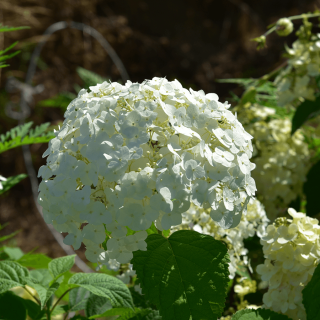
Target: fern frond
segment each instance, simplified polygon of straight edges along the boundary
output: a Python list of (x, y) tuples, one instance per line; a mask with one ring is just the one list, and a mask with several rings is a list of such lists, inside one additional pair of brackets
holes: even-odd
[(29, 122), (21, 126), (14, 127), (9, 131), (4, 134), (0, 134), (0, 153), (1, 153), (10, 149), (24, 145), (30, 144), (41, 143), (45, 143), (50, 141), (54, 136), (53, 132), (46, 132), (50, 124), (51, 123), (45, 123), (32, 129), (31, 128), (33, 122)]
[(18, 175), (6, 178), (6, 181), (2, 181), (2, 189), (0, 189), (0, 195), (7, 191), (17, 184), (22, 180), (27, 177), (27, 174), (20, 174)]

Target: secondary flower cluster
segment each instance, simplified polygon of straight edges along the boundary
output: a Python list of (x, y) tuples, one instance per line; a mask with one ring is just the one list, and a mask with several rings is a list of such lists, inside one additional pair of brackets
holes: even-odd
[[(132, 250), (146, 250), (146, 231), (155, 219), (158, 229), (167, 229), (182, 222), (181, 214), (189, 209), (191, 203), (198, 207), (211, 208), (211, 217), (223, 228), (235, 227), (240, 222), (242, 213), (257, 189), (251, 173), (255, 166), (250, 162), (253, 150), (251, 142), (252, 136), (246, 132), (234, 114), (228, 110), (230, 105), (219, 102), (216, 94), (206, 94), (202, 91), (185, 90), (177, 80), (170, 82), (163, 78), (154, 78), (141, 84), (128, 82), (124, 85), (106, 82), (90, 87), (91, 93), (83, 89), (67, 108), (63, 125), (55, 134), (43, 156), (48, 156), (47, 165), (40, 168), (39, 174), (43, 179), (39, 187), (39, 202), (42, 206), (45, 220), (61, 232), (68, 232), (64, 242), (78, 249), (83, 241), (87, 248), (86, 255), (89, 260), (105, 263), (111, 258), (126, 264), (132, 257)], [(127, 228), (138, 232), (127, 237)], [(108, 234), (109, 238), (106, 244), (107, 250), (101, 245)]]
[(256, 271), (260, 274), (263, 281), (268, 281), (269, 285), (269, 290), (263, 297), (264, 307), (285, 314), (293, 320), (306, 320), (306, 315), (302, 300), (302, 290), (311, 279), (315, 269), (320, 260), (320, 243), (319, 241), (320, 227), (317, 219), (307, 217), (305, 213), (299, 213), (291, 208), (287, 210), (293, 219), (279, 218), (271, 225), (267, 226), (267, 234), (261, 238), (265, 260), (264, 264), (258, 265)]
[(302, 194), (302, 190), (306, 175), (311, 166), (310, 159), (310, 154), (307, 143), (304, 142), (304, 137), (301, 129), (296, 131), (291, 137), (291, 121), (288, 119), (268, 119), (268, 117), (275, 114), (275, 109), (249, 103), (243, 107), (236, 107), (239, 119), (243, 124), (246, 130), (255, 136), (253, 147), (254, 151), (252, 161), (256, 164), (257, 168), (252, 174), (257, 184), (258, 192), (257, 198), (264, 204), (269, 219), (273, 221), (279, 214), (283, 214), (290, 203)]
[(210, 218), (210, 210), (206, 210), (202, 208), (198, 208), (192, 205), (188, 211), (182, 214), (182, 219), (183, 221), (181, 225), (171, 228), (171, 232), (172, 232), (184, 229), (191, 229), (201, 233), (213, 236), (215, 239), (224, 241), (228, 246), (228, 251), (230, 259), (229, 270), (231, 280), (235, 277), (237, 268), (240, 266), (248, 266), (250, 267), (247, 255), (248, 251), (244, 246), (243, 240), (256, 234), (261, 238), (264, 234), (269, 221), (263, 206), (257, 199), (251, 199), (247, 206), (247, 210), (243, 212), (240, 223), (235, 228), (229, 229), (223, 229)]
[(289, 56), (287, 63), (287, 67), (282, 71), (278, 75), (274, 82), (277, 87), (278, 103), (283, 106), (289, 104), (301, 104), (301, 97), (310, 100), (315, 100), (315, 91), (317, 88), (316, 78), (320, 73), (320, 34), (312, 34), (311, 29), (313, 25), (304, 18), (304, 22), (297, 34), (299, 38), (293, 43), (292, 48), (288, 48), (286, 49)]

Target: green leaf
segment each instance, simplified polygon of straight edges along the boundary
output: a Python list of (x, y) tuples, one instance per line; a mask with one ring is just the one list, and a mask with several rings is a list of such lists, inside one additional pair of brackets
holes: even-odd
[(134, 231), (130, 229), (130, 228), (126, 226), (127, 230), (127, 232), (126, 236), (132, 235), (136, 233), (138, 231)]
[(303, 299), (302, 301), (306, 311), (307, 317), (308, 320), (316, 320), (320, 319), (320, 310), (319, 306), (320, 296), (320, 265), (318, 265), (315, 270), (313, 275), (310, 281), (302, 291)]
[(2, 182), (3, 189), (1, 190), (0, 191), (0, 195), (4, 193), (10, 189), (21, 181), (28, 176), (25, 174), (20, 174), (18, 175), (6, 178), (8, 180)]
[(10, 50), (15, 46), (17, 45), (18, 41), (15, 42), (8, 47), (3, 50), (0, 50), (0, 55), (2, 55)]
[(149, 235), (146, 240), (147, 244), (147, 251), (137, 251), (133, 252), (134, 257), (131, 262), (139, 280), (143, 292), (150, 301), (156, 305), (160, 312), (164, 320), (169, 319), (187, 319), (191, 318), (212, 319), (217, 319), (223, 311), (229, 278), (228, 264), (229, 260), (226, 245), (210, 236), (187, 230), (181, 230), (172, 234), (168, 239), (156, 234)]
[(0, 23), (0, 32), (9, 32), (25, 29), (30, 29), (30, 27), (28, 26), (15, 27), (3, 26)]
[(81, 287), (80, 287), (72, 289), (69, 293), (69, 303), (70, 311), (78, 311), (83, 310), (85, 309), (90, 295), (90, 291)]
[[(129, 289), (131, 293), (132, 299), (133, 297), (133, 302), (135, 306), (143, 309), (150, 308), (155, 308), (155, 305), (153, 305), (147, 300), (146, 296), (139, 293), (140, 292), (135, 291), (134, 287), (130, 287)], [(138, 281), (134, 282), (137, 283)]]
[(162, 234), (164, 237), (168, 237), (170, 234), (170, 229), (166, 230), (164, 230), (163, 229)]
[(152, 221), (152, 225), (145, 231), (149, 234), (147, 235), (154, 234), (158, 234), (158, 231), (153, 222)]
[(288, 318), (288, 316), (281, 314), (275, 312), (267, 309), (262, 309), (260, 308), (255, 310), (253, 309), (244, 309), (237, 312), (233, 315), (232, 320), (290, 320), (290, 318)]
[(23, 286), (24, 282), (24, 278), (29, 277), (29, 271), (24, 267), (13, 261), (1, 261), (0, 264), (0, 293), (2, 293), (12, 288), (19, 286)]
[(66, 313), (69, 309), (69, 306), (67, 305), (59, 305), (55, 307), (51, 314), (53, 316), (54, 316)]
[(90, 294), (89, 298), (86, 305), (85, 311), (85, 315), (88, 317), (102, 314), (108, 310), (112, 309), (112, 306), (109, 299), (105, 297), (97, 296), (93, 294)]
[(20, 248), (16, 247), (11, 247), (3, 246), (3, 250), (5, 254), (6, 253), (9, 259), (13, 260), (17, 260), (23, 256), (24, 254)]
[(306, 196), (307, 203), (306, 206), (306, 211), (308, 216), (313, 216), (319, 213), (320, 211), (319, 190), (320, 165), (320, 161), (318, 161), (309, 171), (306, 177), (306, 180), (303, 186), (303, 190)]
[(66, 272), (70, 270), (73, 266), (75, 262), (75, 256), (77, 255), (69, 255), (71, 256), (66, 256), (54, 259), (48, 263), (48, 269), (52, 275), (54, 279), (58, 279), (61, 276)]
[(28, 316), (33, 320), (36, 320), (41, 319), (44, 312), (45, 311), (41, 310), (40, 306), (36, 303), (34, 301), (25, 299), (24, 302), (25, 308), (26, 306)]
[(160, 320), (163, 318), (159, 315), (159, 311), (158, 310), (146, 309), (140, 309), (136, 308), (135, 311), (128, 310), (126, 313), (127, 314), (123, 314), (116, 320)]
[(3, 242), (9, 239), (10, 239), (19, 233), (21, 230), (17, 230), (19, 231), (16, 231), (8, 235), (4, 236), (0, 238), (0, 242)]
[[(55, 293), (56, 297), (60, 298), (69, 288), (69, 284), (68, 283), (69, 279), (73, 276), (74, 273), (68, 271), (64, 273), (62, 281), (60, 284), (60, 286), (56, 292)], [(68, 302), (69, 300), (69, 294), (74, 290), (72, 290), (66, 294), (62, 297), (62, 300)]]
[(124, 307), (133, 308), (133, 304), (129, 289), (127, 287), (122, 281), (114, 277), (110, 276), (106, 274), (100, 274), (92, 273), (88, 274), (82, 273), (77, 273), (72, 276), (68, 282), (70, 286), (77, 287), (81, 287), (88, 290), (92, 293), (96, 295), (105, 297), (109, 299), (113, 307)]
[[(118, 316), (132, 314), (132, 312), (134, 313), (133, 309), (125, 308), (113, 308), (109, 310), (108, 310), (105, 312), (103, 314), (90, 316), (89, 320), (90, 319), (91, 319), (114, 316), (120, 315)], [(136, 308), (135, 308), (134, 310), (140, 310)]]
[(0, 295), (0, 319), (11, 320), (25, 320), (27, 316), (27, 310), (24, 303), (24, 299), (21, 298), (17, 296), (13, 293), (9, 291), (6, 292), (1, 294)]
[(23, 125), (12, 128), (12, 129), (4, 134), (1, 134), (0, 139), (0, 153), (1, 153), (10, 149), (24, 145), (38, 143), (43, 143), (48, 142), (56, 136), (51, 132), (46, 132), (50, 124), (51, 123), (45, 123), (40, 125), (33, 129), (31, 129), (33, 122), (30, 122)]
[(82, 315), (76, 315), (69, 320), (88, 320), (89, 318), (81, 316)]
[(40, 284), (44, 287), (48, 289), (49, 285), (53, 279), (48, 269), (38, 269), (36, 270), (31, 270), (30, 273), (32, 279), (31, 280)]
[(99, 83), (104, 83), (102, 82), (109, 80), (93, 72), (80, 67), (78, 67), (77, 70), (77, 72), (80, 77), (84, 83), (84, 88), (88, 89), (90, 86), (94, 86), (98, 84)]
[(19, 259), (17, 262), (23, 266), (30, 268), (37, 269), (41, 268), (39, 269), (48, 268), (49, 263), (52, 259), (47, 256), (43, 254), (26, 254), (20, 258)]
[(306, 100), (299, 105), (293, 117), (292, 122), (292, 127), (291, 134), (292, 136), (295, 132), (297, 130), (308, 120), (315, 117), (316, 116), (320, 113), (320, 95), (318, 95), (314, 101), (308, 100)]
[(57, 282), (55, 282), (48, 288), (45, 287), (40, 284), (32, 283), (33, 282), (28, 282), (28, 286), (29, 286), (33, 288), (37, 291), (41, 305), (41, 308), (43, 308), (47, 302), (59, 287), (59, 283)]
[(40, 101), (37, 105), (43, 107), (58, 107), (63, 109), (66, 110), (71, 101), (77, 97), (75, 94), (68, 92), (65, 93), (61, 93), (58, 95), (48, 99)]

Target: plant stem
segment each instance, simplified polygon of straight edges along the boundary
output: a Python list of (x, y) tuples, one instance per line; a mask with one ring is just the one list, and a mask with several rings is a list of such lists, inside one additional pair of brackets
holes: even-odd
[[(311, 18), (320, 16), (320, 13), (315, 13), (317, 14), (303, 14), (294, 16), (287, 18), (290, 20), (294, 20), (306, 18)], [(266, 37), (270, 34), (276, 30), (276, 25), (275, 25), (262, 35)]]
[(55, 308), (61, 300), (69, 291), (73, 289), (74, 288), (70, 288), (64, 292), (56, 302), (52, 308), (50, 312), (50, 314), (52, 313)]

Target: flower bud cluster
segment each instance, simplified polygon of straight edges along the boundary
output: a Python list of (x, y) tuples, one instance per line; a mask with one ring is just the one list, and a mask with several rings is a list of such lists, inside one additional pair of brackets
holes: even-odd
[(255, 136), (253, 143), (254, 151), (252, 161), (256, 164), (257, 169), (253, 171), (252, 175), (257, 184), (258, 193), (257, 197), (264, 204), (269, 219), (273, 221), (279, 214), (283, 214), (290, 203), (302, 194), (303, 184), (305, 181), (307, 173), (311, 166), (310, 158), (311, 156), (307, 144), (304, 140), (303, 130), (299, 128), (291, 137), (291, 128), (292, 124), (289, 119), (267, 119), (271, 116), (275, 114), (275, 109), (249, 103), (243, 107), (236, 107), (239, 119), (243, 124), (246, 130)]
[[(131, 260), (134, 250), (146, 250), (147, 230), (155, 220), (159, 229), (167, 229), (182, 222), (181, 214), (189, 209), (191, 203), (198, 207), (210, 208), (212, 218), (223, 228), (235, 227), (240, 222), (242, 213), (257, 189), (251, 173), (255, 166), (249, 160), (252, 155), (252, 136), (246, 132), (234, 114), (228, 110), (230, 105), (219, 102), (216, 94), (184, 89), (177, 80), (170, 82), (163, 78), (154, 78), (141, 84), (128, 81), (125, 85), (105, 82), (92, 87), (90, 93), (83, 89), (67, 108), (63, 125), (55, 134), (43, 156), (48, 156), (47, 165), (40, 168), (39, 174), (43, 179), (39, 187), (39, 202), (42, 206), (45, 220), (61, 232), (68, 232), (64, 242), (78, 249), (83, 241), (87, 249), (86, 255), (89, 260), (105, 263), (112, 258), (123, 264)], [(110, 237), (106, 243), (107, 251), (102, 247), (106, 234)], [(127, 227), (137, 233), (127, 236)]]
[[(279, 73), (274, 82), (277, 88), (278, 104), (284, 106), (289, 104), (296, 105), (301, 103), (301, 98), (309, 100), (315, 100), (315, 92), (317, 89), (316, 77), (320, 75), (320, 34), (312, 34), (311, 31), (312, 24), (306, 20), (305, 20), (298, 33), (299, 37), (292, 45), (292, 48), (286, 48), (289, 57), (287, 61), (287, 66)], [(305, 32), (307, 28), (309, 32)]]
[(265, 260), (264, 264), (258, 265), (256, 271), (260, 274), (263, 281), (268, 281), (269, 287), (268, 292), (263, 295), (264, 308), (268, 308), (276, 312), (280, 312), (295, 320), (306, 320), (306, 315), (302, 300), (302, 290), (310, 280), (316, 267), (320, 260), (320, 244), (319, 240), (320, 230), (317, 219), (311, 218), (304, 213), (300, 213), (291, 208), (287, 211), (293, 219), (281, 218), (277, 218), (273, 224), (267, 227), (267, 234), (261, 238)]
[(213, 236), (215, 239), (224, 241), (227, 244), (230, 261), (229, 265), (230, 279), (235, 277), (237, 268), (241, 265), (250, 267), (247, 255), (248, 251), (244, 246), (243, 240), (256, 234), (261, 238), (264, 234), (269, 221), (267, 218), (264, 208), (260, 202), (255, 199), (251, 199), (247, 206), (247, 210), (243, 212), (240, 223), (235, 228), (229, 229), (223, 229), (214, 221), (211, 218), (208, 210), (202, 208), (198, 208), (192, 205), (188, 211), (182, 214), (182, 224), (171, 228), (171, 232), (173, 232), (184, 229), (190, 229), (205, 234)]

